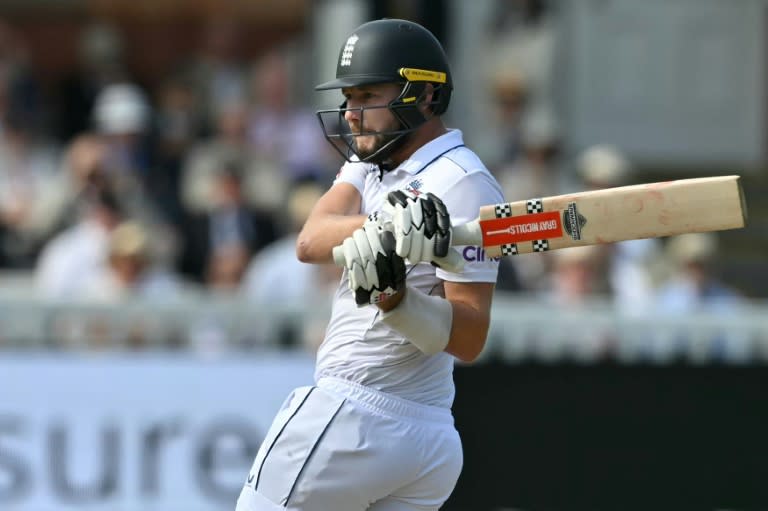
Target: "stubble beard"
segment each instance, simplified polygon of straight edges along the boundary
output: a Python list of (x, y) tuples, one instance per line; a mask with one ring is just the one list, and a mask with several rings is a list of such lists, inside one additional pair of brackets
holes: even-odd
[[(399, 134), (388, 133), (399, 129), (399, 124), (394, 123), (387, 127), (384, 133), (358, 135), (353, 137), (353, 142), (356, 154), (362, 161), (374, 154), (387, 144), (401, 135)], [(366, 142), (363, 144), (360, 142)]]
[[(361, 137), (356, 137), (354, 141), (355, 151), (361, 159), (366, 159), (377, 152), (389, 142), (395, 138), (395, 135), (389, 135), (379, 134), (377, 135), (368, 135)], [(360, 143), (360, 138), (366, 138), (365, 143), (372, 138), (373, 142), (369, 144), (367, 142), (363, 148)]]

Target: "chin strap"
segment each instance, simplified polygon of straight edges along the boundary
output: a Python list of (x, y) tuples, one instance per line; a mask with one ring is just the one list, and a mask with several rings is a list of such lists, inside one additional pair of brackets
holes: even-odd
[(393, 164), (388, 160), (377, 165), (379, 172), (379, 177), (380, 183), (383, 179), (383, 176), (385, 172), (389, 172), (395, 168)]

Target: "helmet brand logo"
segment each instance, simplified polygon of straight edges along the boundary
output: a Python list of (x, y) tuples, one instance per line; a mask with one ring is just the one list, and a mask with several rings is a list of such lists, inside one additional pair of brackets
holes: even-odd
[(400, 68), (399, 73), (402, 77), (411, 82), (430, 81), (428, 82), (447, 83), (447, 74), (443, 72), (412, 68)]
[(342, 52), (340, 63), (340, 66), (350, 66), (353, 52), (354, 51), (355, 45), (359, 38), (356, 34), (352, 34), (347, 40)]

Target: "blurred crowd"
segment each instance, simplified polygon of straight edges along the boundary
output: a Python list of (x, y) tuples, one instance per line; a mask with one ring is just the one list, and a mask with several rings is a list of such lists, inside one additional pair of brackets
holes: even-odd
[[(485, 65), (489, 119), (497, 136), (484, 159), (499, 181), (509, 201), (634, 184), (638, 182), (634, 164), (621, 148), (598, 140), (577, 154), (565, 154), (559, 112), (557, 86), (559, 61), (556, 13), (546, 0), (496, 2), (488, 21)], [(718, 273), (718, 235), (714, 233), (698, 233), (667, 239), (647, 239), (536, 254), (529, 254), (503, 259), (498, 288), (527, 292), (564, 307), (576, 306), (601, 297), (627, 314), (706, 312), (731, 312), (746, 300), (740, 292), (724, 283)]]
[[(242, 35), (235, 24), (214, 20), (200, 34), (198, 51), (179, 60), (151, 89), (139, 83), (125, 63), (126, 44), (118, 28), (105, 22), (84, 25), (79, 42), (79, 66), (57, 83), (55, 96), (45, 95), (28, 58), (24, 40), (9, 23), (0, 22), (0, 270), (30, 273), (37, 295), (50, 300), (92, 300), (107, 304), (131, 297), (168, 302), (196, 289), (214, 293), (233, 293), (274, 304), (299, 302), (316, 292), (326, 297), (339, 277), (337, 268), (303, 265), (296, 261), (292, 241), (313, 203), (330, 184), (341, 163), (320, 129), (311, 106), (297, 98), (296, 46), (281, 44), (246, 59), (238, 48)], [(557, 31), (545, 1), (496, 2), (486, 33), (486, 104), (495, 137), (481, 155), (501, 183), (508, 201), (632, 183), (632, 164), (619, 148), (597, 142), (579, 155), (563, 155), (555, 90)], [(669, 240), (644, 240), (503, 259), (498, 286), (501, 291), (524, 292), (563, 306), (573, 306), (596, 297), (607, 299), (626, 312), (729, 311), (745, 299), (719, 279), (712, 264), (717, 258), (717, 235), (697, 234)]]
[[(180, 59), (152, 89), (139, 83), (125, 64), (125, 43), (118, 28), (105, 22), (84, 25), (79, 42), (79, 66), (57, 83), (55, 95), (47, 94), (30, 65), (23, 39), (9, 23), (0, 23), (0, 265), (1, 269), (31, 272), (38, 295), (48, 299), (113, 301), (128, 296), (168, 301), (191, 289), (264, 295), (264, 279), (253, 276), (267, 245), (282, 245), (292, 237), (319, 192), (328, 186), (339, 165), (319, 128), (313, 111), (296, 102), (293, 52), (290, 43), (268, 48), (257, 56), (243, 58), (238, 24), (215, 19), (201, 31), (199, 52)], [(310, 278), (326, 279), (322, 272)]]

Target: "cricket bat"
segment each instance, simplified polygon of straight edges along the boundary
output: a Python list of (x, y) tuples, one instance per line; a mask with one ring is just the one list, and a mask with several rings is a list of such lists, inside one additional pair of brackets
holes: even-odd
[[(685, 233), (727, 230), (745, 227), (746, 207), (739, 175), (701, 178), (694, 178), (610, 188), (482, 206), (476, 219), (465, 224), (452, 227), (451, 245), (456, 246), (473, 245), (482, 246), (490, 257), (506, 256), (637, 239), (678, 235)], [(334, 259), (337, 264), (344, 265), (342, 250), (334, 250)]]

